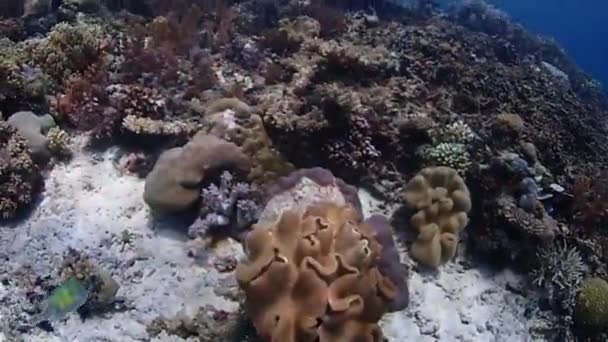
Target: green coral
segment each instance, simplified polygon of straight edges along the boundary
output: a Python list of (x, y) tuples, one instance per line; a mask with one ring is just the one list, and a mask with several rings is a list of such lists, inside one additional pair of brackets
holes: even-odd
[(86, 70), (89, 66), (98, 61), (102, 53), (102, 47), (105, 34), (103, 27), (99, 25), (79, 22), (75, 24), (61, 23), (56, 25), (46, 38), (42, 39), (30, 44), (26, 48), (30, 59), (46, 73), (60, 83), (68, 79), (72, 74)]
[(69, 154), (69, 150), (70, 138), (67, 132), (57, 127), (53, 127), (49, 129), (47, 134), (48, 148), (51, 153), (57, 156), (64, 156)]
[(435, 127), (430, 130), (429, 134), (434, 144), (443, 143), (448, 143), (461, 144), (465, 145), (469, 143), (474, 138), (474, 134), (471, 128), (465, 123), (461, 121), (456, 121), (445, 126)]
[(575, 313), (575, 322), (579, 325), (593, 329), (602, 330), (608, 328), (608, 282), (598, 277), (593, 277), (585, 280), (582, 285), (581, 290), (576, 300)]
[(438, 125), (429, 129), (428, 133), (432, 143), (424, 145), (418, 148), (417, 155), (429, 166), (446, 166), (455, 169), (461, 175), (465, 175), (471, 165), (470, 155), (468, 151), (469, 144), (474, 138), (474, 133), (470, 127), (462, 121), (455, 121), (446, 125)]
[(418, 149), (417, 154), (426, 162), (433, 166), (446, 166), (455, 169), (461, 175), (465, 175), (471, 164), (470, 155), (465, 144), (451, 143), (444, 142), (436, 145), (423, 145)]
[(4, 122), (0, 122), (0, 220), (13, 218), (19, 209), (23, 208), (31, 202), (34, 188), (34, 182), (37, 176), (37, 170), (32, 159), (30, 150), (25, 140), (18, 134), (16, 130), (10, 127)]

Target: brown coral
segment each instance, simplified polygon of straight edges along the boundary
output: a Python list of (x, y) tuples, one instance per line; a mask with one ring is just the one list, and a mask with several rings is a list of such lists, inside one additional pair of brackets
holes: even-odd
[(377, 323), (397, 294), (396, 286), (378, 270), (377, 265), (381, 255), (382, 246), (375, 240), (373, 227), (360, 223), (358, 212), (349, 206), (339, 206), (327, 203), (321, 203), (310, 207), (302, 216), (295, 211), (285, 211), (276, 224), (256, 226), (247, 239), (248, 260), (238, 265), (236, 272), (239, 285), (245, 290), (247, 308), (260, 337), (267, 341), (320, 341), (382, 341), (382, 333)]
[(14, 218), (18, 211), (26, 207), (32, 200), (34, 196), (39, 176), (38, 170), (32, 159), (31, 151), (26, 141), (17, 131), (9, 126), (4, 122), (0, 120), (0, 221), (6, 219)]
[(428, 266), (436, 267), (452, 258), (456, 253), (458, 241), (458, 233), (469, 223), (467, 214), (471, 207), (470, 195), (466, 185), (456, 170), (446, 167), (433, 167), (424, 169), (406, 185), (405, 198), (407, 205), (418, 211), (410, 218), (410, 223), (417, 233), (417, 238), (412, 247), (412, 254), (415, 259)]
[(144, 191), (144, 200), (152, 209), (163, 212), (175, 212), (187, 209), (198, 200), (200, 193), (200, 184), (209, 173), (219, 169), (235, 168), (241, 171), (247, 171), (250, 164), (248, 159), (236, 145), (213, 136), (198, 132), (191, 141), (184, 146), (171, 149), (163, 152), (156, 163), (153, 170), (147, 175)]
[(222, 98), (206, 104), (205, 117), (211, 122), (210, 133), (214, 134), (234, 143), (242, 149), (244, 153), (254, 161), (253, 166), (249, 174), (249, 179), (257, 183), (271, 181), (293, 170), (293, 166), (283, 158), (280, 152), (275, 149), (264, 127), (261, 117), (253, 112), (252, 108), (245, 103), (236, 98)]

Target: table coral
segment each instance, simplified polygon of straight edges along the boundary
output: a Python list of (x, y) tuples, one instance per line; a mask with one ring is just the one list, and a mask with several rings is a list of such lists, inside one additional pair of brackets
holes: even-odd
[(285, 211), (277, 223), (269, 225), (257, 225), (247, 238), (248, 259), (237, 266), (236, 275), (239, 284), (245, 291), (248, 312), (260, 337), (266, 341), (377, 341), (382, 341), (382, 333), (378, 322), (397, 295), (398, 289), (377, 267), (382, 247), (374, 237), (374, 229), (360, 223), (358, 213), (351, 207), (325, 203), (309, 207), (302, 216), (296, 211)]
[(436, 267), (454, 257), (457, 250), (459, 232), (468, 224), (467, 212), (471, 209), (470, 193), (465, 183), (455, 170), (447, 167), (425, 168), (406, 185), (404, 196), (407, 205), (417, 211), (410, 219), (410, 224), (417, 234), (416, 240), (412, 246), (412, 254), (415, 259), (428, 266)]

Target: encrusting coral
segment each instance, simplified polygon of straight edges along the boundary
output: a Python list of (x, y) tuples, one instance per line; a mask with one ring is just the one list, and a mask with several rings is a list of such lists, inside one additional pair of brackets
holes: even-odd
[(398, 289), (378, 268), (382, 247), (375, 238), (373, 227), (361, 223), (359, 214), (351, 206), (339, 206), (329, 203), (319, 203), (309, 207), (303, 215), (295, 211), (285, 211), (277, 223), (269, 225), (256, 224), (246, 240), (248, 259), (236, 267), (237, 281), (246, 294), (246, 308), (260, 337), (265, 341), (282, 341), (286, 342), (307, 341), (382, 341), (382, 332), (377, 323), (397, 296)]
[(416, 240), (413, 244), (411, 251), (414, 258), (427, 266), (436, 267), (454, 257), (457, 250), (459, 232), (469, 223), (467, 214), (471, 207), (471, 202), (469, 190), (463, 180), (458, 174), (456, 170), (446, 167), (434, 167), (421, 170), (419, 174), (409, 181), (405, 188), (404, 197), (407, 205), (416, 211), (410, 219), (410, 224), (417, 234)]
[(271, 181), (293, 170), (293, 166), (276, 150), (267, 134), (260, 116), (256, 114), (250, 106), (236, 98), (220, 98), (207, 104), (205, 110), (205, 119), (210, 122), (209, 133), (214, 134), (235, 144), (241, 148), (244, 153), (252, 159), (252, 168), (248, 177), (256, 183)]

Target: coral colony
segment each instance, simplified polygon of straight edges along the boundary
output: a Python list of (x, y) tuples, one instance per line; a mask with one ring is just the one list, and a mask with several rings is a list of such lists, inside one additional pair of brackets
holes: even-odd
[[(432, 1), (399, 1), (132, 0), (1, 0), (0, 11), (0, 341), (106, 340), (111, 341), (268, 341), (279, 342), (384, 341), (453, 340), (608, 340), (608, 129), (608, 99), (596, 82), (579, 69), (554, 41), (531, 33), (482, 0), (462, 2), (443, 10)], [(460, 322), (438, 323), (447, 312), (428, 319), (423, 311), (460, 312)], [(194, 247), (206, 257), (201, 265), (186, 250)], [(505, 271), (520, 282), (500, 282)], [(511, 299), (491, 301), (498, 291)], [(437, 296), (445, 304), (429, 303)]]

